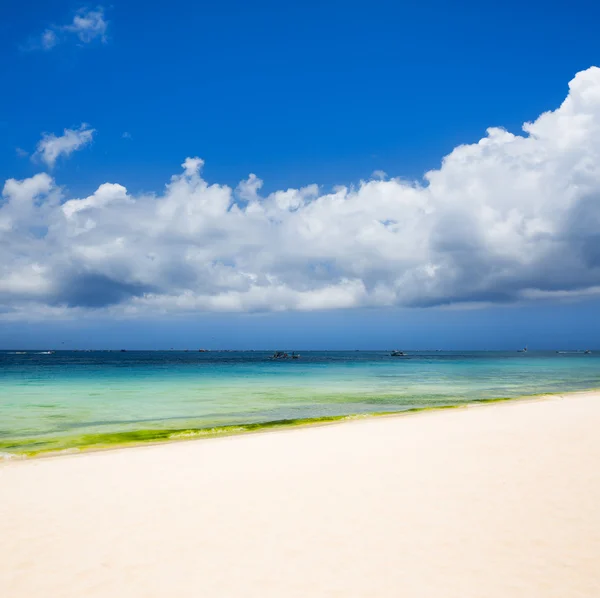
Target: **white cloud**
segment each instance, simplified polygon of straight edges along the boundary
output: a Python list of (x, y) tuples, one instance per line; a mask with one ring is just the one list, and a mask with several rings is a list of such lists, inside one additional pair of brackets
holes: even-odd
[(104, 10), (101, 6), (94, 10), (88, 10), (82, 9), (75, 16), (72, 24), (62, 27), (62, 30), (76, 34), (80, 41), (84, 43), (89, 43), (98, 37), (102, 42), (106, 42), (106, 32), (108, 24), (104, 17)]
[(95, 130), (90, 128), (84, 123), (77, 129), (64, 129), (63, 136), (56, 136), (53, 134), (43, 134), (42, 138), (38, 143), (34, 154), (31, 159), (43, 161), (49, 168), (53, 168), (57, 160), (61, 156), (67, 156), (86, 145), (92, 141)]
[(30, 41), (24, 46), (24, 50), (43, 50), (47, 51), (52, 49), (62, 42), (76, 39), (81, 43), (88, 44), (96, 39), (103, 43), (107, 43), (107, 34), (108, 22), (105, 18), (104, 8), (100, 6), (93, 10), (83, 8), (77, 11), (71, 23), (64, 25), (54, 25), (48, 28), (38, 37)]
[(251, 173), (247, 180), (241, 181), (238, 185), (236, 189), (239, 198), (243, 200), (249, 201), (258, 199), (258, 191), (263, 187), (263, 181), (256, 176), (255, 174)]
[(75, 214), (84, 210), (95, 208), (102, 208), (107, 206), (112, 203), (133, 201), (128, 197), (126, 188), (118, 184), (105, 183), (101, 185), (93, 195), (87, 198), (78, 200), (69, 200), (62, 205), (62, 210), (67, 218), (73, 218)]
[(48, 29), (41, 35), (41, 45), (44, 50), (49, 50), (53, 48), (58, 42), (58, 38), (55, 32), (49, 29)]
[(262, 193), (262, 181), (253, 174), (234, 189), (203, 180), (201, 158), (188, 158), (160, 195), (130, 195), (122, 185), (106, 183), (87, 198), (66, 198), (46, 173), (21, 181), (7, 180), (0, 209), (0, 308), (4, 318), (81, 315), (99, 309), (109, 314), (127, 316), (196, 311), (308, 310), (379, 306), (476, 306), (502, 302), (565, 300), (597, 296), (600, 285), (600, 68), (579, 72), (570, 84), (569, 95), (560, 107), (525, 125), (523, 136), (492, 127), (479, 142), (457, 147), (420, 182), (394, 178), (364, 180), (357, 186), (324, 191), (315, 186)]

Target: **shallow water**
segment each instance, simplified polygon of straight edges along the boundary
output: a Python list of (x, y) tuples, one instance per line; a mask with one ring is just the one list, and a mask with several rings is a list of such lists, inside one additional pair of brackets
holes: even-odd
[(307, 352), (297, 360), (270, 360), (270, 353), (260, 352), (59, 352), (55, 353), (0, 351), (0, 453), (13, 454), (188, 436), (205, 429), (207, 434), (241, 430), (243, 424), (263, 424), (274, 421), (334, 417), (354, 414), (402, 411), (499, 398), (600, 387), (600, 354), (558, 354), (554, 352), (413, 352), (406, 358), (392, 358), (388, 352)]

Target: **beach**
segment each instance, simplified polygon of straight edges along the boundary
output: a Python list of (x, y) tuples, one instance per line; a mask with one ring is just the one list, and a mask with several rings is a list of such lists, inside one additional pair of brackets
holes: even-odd
[(600, 434), (600, 392), (581, 393), (388, 417), (358, 419), (337, 424), (34, 459), (17, 459), (0, 464), (0, 594), (5, 598), (174, 596), (263, 597), (339, 596), (348, 597), (590, 597), (600, 595)]

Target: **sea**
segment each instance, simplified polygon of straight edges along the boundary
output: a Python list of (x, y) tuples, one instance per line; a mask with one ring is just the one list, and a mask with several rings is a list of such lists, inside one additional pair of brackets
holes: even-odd
[(218, 435), (355, 416), (444, 407), (532, 395), (600, 388), (600, 353), (516, 352), (472, 352), (408, 351), (404, 357), (392, 357), (389, 351), (302, 352), (298, 359), (272, 359), (272, 352), (250, 351), (60, 351), (39, 351), (0, 351), (0, 457), (5, 459), (54, 451), (72, 451), (154, 441)]

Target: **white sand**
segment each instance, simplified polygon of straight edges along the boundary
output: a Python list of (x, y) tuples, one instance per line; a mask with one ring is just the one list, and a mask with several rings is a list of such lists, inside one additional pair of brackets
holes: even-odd
[(0, 594), (1, 598), (187, 597), (303, 597), (560, 598), (600, 596), (600, 394), (586, 393), (575, 396), (351, 422), (337, 425), (17, 462), (0, 465)]

